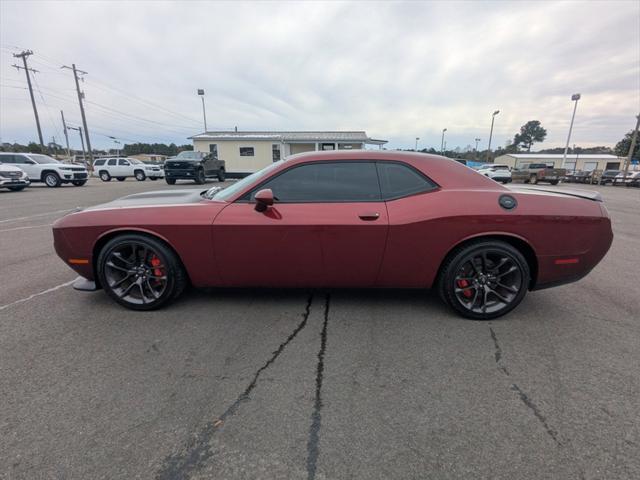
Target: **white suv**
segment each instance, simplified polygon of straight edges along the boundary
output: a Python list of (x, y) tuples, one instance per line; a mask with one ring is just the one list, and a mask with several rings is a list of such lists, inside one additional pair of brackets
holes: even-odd
[(12, 165), (8, 165), (0, 163), (0, 188), (6, 188), (12, 191), (20, 191), (27, 187), (30, 183), (30, 181), (26, 173), (19, 168)]
[(123, 181), (128, 177), (135, 177), (136, 180), (143, 181), (147, 178), (155, 180), (164, 176), (163, 170), (160, 166), (146, 164), (137, 159), (129, 158), (104, 158), (94, 161), (94, 175), (99, 177), (102, 181), (109, 182), (113, 177), (119, 181)]
[(70, 183), (76, 186), (81, 186), (85, 185), (88, 179), (88, 172), (84, 166), (64, 163), (46, 155), (29, 153), (10, 153), (0, 152), (0, 163), (12, 165), (17, 167), (24, 171), (28, 176), (31, 182), (43, 182), (49, 187), (58, 187), (63, 184)]
[(481, 167), (476, 171), (496, 181), (504, 184), (512, 182), (512, 176), (509, 165), (499, 164), (488, 164)]

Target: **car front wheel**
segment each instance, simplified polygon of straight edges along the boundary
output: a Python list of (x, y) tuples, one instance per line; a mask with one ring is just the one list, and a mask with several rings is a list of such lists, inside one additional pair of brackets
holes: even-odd
[(176, 183), (176, 179), (172, 178), (169, 178), (165, 177), (165, 180), (167, 184), (171, 185), (175, 185)]
[(224, 182), (226, 177), (225, 171), (222, 167), (221, 169), (219, 169), (217, 176), (218, 181), (220, 182)]
[(476, 320), (490, 320), (506, 314), (516, 307), (522, 300), (526, 294), (530, 280), (530, 270), (526, 260), (518, 250), (505, 242), (497, 241), (479, 241), (467, 245), (453, 252), (444, 263), (439, 278), (439, 292), (444, 301), (453, 309), (463, 317)]
[(206, 181), (206, 177), (203, 169), (199, 169), (196, 171), (195, 178), (195, 183), (201, 185), (205, 183)]
[(137, 181), (144, 181), (146, 178), (146, 176), (144, 172), (140, 170), (137, 170), (134, 175)]
[(149, 236), (137, 234), (124, 234), (109, 241), (100, 252), (97, 263), (99, 281), (109, 296), (121, 305), (134, 310), (152, 310), (163, 306), (179, 296), (187, 285), (187, 276), (179, 259), (174, 252), (162, 242)]
[(55, 173), (51, 172), (44, 175), (44, 182), (47, 186), (48, 187), (55, 188), (60, 186), (61, 185), (61, 181), (59, 176)]

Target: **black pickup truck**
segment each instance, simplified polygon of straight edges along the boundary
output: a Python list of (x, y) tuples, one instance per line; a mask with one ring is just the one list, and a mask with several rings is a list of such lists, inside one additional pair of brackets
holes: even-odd
[(210, 153), (191, 151), (183, 151), (176, 156), (167, 159), (164, 165), (165, 179), (167, 184), (174, 185), (177, 180), (193, 180), (197, 184), (204, 184), (208, 178), (216, 178), (222, 183), (225, 179), (225, 160), (220, 160)]

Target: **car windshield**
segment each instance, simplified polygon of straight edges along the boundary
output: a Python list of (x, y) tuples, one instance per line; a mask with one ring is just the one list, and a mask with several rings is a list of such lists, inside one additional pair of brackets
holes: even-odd
[(201, 152), (189, 151), (182, 151), (175, 157), (178, 159), (200, 159), (201, 157)]
[(273, 163), (262, 169), (242, 179), (226, 188), (222, 189), (219, 187), (214, 187), (206, 191), (203, 195), (205, 198), (225, 201), (251, 184), (261, 179), (278, 167), (284, 162), (282, 160)]
[(30, 154), (27, 156), (36, 162), (36, 163), (41, 164), (49, 164), (62, 163), (57, 160), (53, 158), (46, 155), (38, 154)]
[(126, 160), (127, 160), (133, 164), (143, 164), (143, 162), (139, 160), (131, 158), (127, 158)]

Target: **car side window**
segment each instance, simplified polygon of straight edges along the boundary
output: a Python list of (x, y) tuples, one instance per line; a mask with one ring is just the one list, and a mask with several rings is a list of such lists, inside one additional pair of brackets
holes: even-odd
[(377, 162), (380, 184), (382, 191), (382, 195), (385, 200), (395, 199), (414, 194), (430, 191), (436, 189), (437, 185), (419, 172), (408, 166), (401, 163), (391, 162)]
[(255, 189), (247, 196), (243, 200), (253, 201), (256, 192), (265, 189), (271, 189), (278, 203), (313, 203), (362, 202), (381, 201), (381, 196), (376, 168), (374, 162), (357, 161), (353, 162), (329, 162), (323, 163), (315, 162), (294, 167), (269, 180)]
[(120, 159), (118, 163), (120, 164), (118, 165), (125, 166), (129, 166), (130, 164), (127, 160), (121, 159)]
[(115, 166), (117, 162), (116, 159), (109, 159), (107, 165), (110, 166)]
[(104, 159), (99, 159), (101, 160), (97, 160), (94, 162), (94, 166), (99, 166), (104, 165), (105, 161)]
[(0, 163), (21, 163), (17, 160), (20, 158), (16, 155), (3, 155), (1, 156), (0, 157)]

